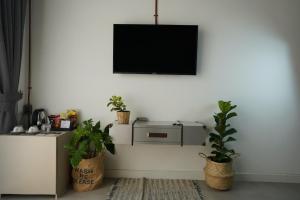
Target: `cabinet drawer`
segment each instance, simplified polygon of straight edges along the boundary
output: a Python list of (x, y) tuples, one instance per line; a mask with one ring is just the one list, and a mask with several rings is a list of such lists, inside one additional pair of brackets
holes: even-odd
[(165, 144), (181, 144), (181, 129), (180, 127), (172, 128), (141, 128), (137, 127), (139, 128), (134, 128), (134, 142), (137, 143), (146, 143)]

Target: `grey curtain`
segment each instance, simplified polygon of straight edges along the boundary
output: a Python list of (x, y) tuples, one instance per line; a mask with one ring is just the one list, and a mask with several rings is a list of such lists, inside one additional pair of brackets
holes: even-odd
[(0, 0), (0, 133), (4, 133), (10, 131), (16, 124), (16, 105), (18, 101), (22, 98), (22, 94), (18, 90), (22, 54), (23, 36), (24, 29), (27, 0)]

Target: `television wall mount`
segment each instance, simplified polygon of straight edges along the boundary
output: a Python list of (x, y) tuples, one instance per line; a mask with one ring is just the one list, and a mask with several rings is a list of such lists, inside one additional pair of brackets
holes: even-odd
[(158, 25), (158, 15), (159, 17), (158, 12), (158, 0), (155, 0), (155, 11), (154, 15), (155, 19), (155, 25)]

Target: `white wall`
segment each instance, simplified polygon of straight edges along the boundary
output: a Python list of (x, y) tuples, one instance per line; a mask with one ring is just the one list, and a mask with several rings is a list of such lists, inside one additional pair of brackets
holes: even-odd
[[(80, 108), (83, 119), (93, 118), (101, 121), (105, 124), (114, 120), (116, 116), (106, 108), (107, 99), (114, 94), (124, 96), (133, 117), (145, 116), (153, 120), (200, 120), (212, 125), (212, 114), (217, 111), (216, 102), (220, 99), (231, 100), (239, 106), (237, 110), (240, 116), (231, 122), (239, 132), (236, 136), (238, 140), (234, 146), (241, 156), (235, 163), (237, 172), (244, 178), (255, 180), (265, 180), (300, 181), (300, 165), (299, 146), (300, 142), (299, 125), (299, 84), (300, 74), (298, 70), (300, 63), (299, 14), (300, 0), (161, 0), (159, 7), (159, 20), (161, 24), (198, 24), (200, 31), (198, 76), (128, 75), (112, 74), (112, 61), (113, 23), (153, 23), (153, 0), (147, 0), (50, 0), (34, 0), (33, 5), (33, 103), (35, 107), (45, 107), (52, 113), (58, 113), (68, 108)], [(201, 178), (204, 162), (196, 153), (206, 150), (200, 147), (187, 147), (140, 145), (132, 147), (120, 144), (117, 148), (118, 154), (107, 159), (106, 166), (110, 175)]]

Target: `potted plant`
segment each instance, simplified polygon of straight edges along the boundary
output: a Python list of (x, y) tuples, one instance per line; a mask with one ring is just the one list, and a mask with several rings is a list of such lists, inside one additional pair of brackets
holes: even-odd
[(117, 111), (117, 115), (118, 123), (121, 124), (129, 124), (130, 113), (131, 112), (126, 110), (126, 106), (121, 96), (112, 96), (109, 100), (109, 104), (108, 102), (107, 107), (111, 106), (111, 111)]
[(214, 119), (216, 123), (215, 128), (214, 127), (215, 132), (209, 134), (209, 141), (213, 150), (210, 157), (202, 153), (199, 154), (206, 158), (206, 165), (204, 169), (205, 176), (205, 180), (207, 185), (215, 189), (222, 190), (227, 190), (231, 188), (233, 183), (233, 175), (232, 162), (233, 158), (237, 156), (234, 150), (229, 148), (226, 144), (236, 140), (232, 135), (237, 132), (234, 128), (230, 128), (230, 124), (226, 122), (233, 117), (237, 116), (236, 112), (231, 111), (237, 107), (236, 105), (232, 105), (230, 101), (227, 102), (222, 100), (217, 103), (221, 112), (214, 114)]
[(90, 119), (81, 123), (73, 133), (72, 137), (69, 144), (65, 145), (65, 147), (69, 152), (70, 162), (73, 168), (72, 171), (73, 185), (74, 191), (88, 191), (92, 190), (96, 188), (102, 183), (104, 172), (104, 159), (105, 149), (114, 155), (115, 151), (115, 147), (109, 134), (109, 129), (112, 125), (111, 124), (105, 127), (106, 128), (102, 131), (100, 127), (100, 120), (94, 125), (93, 121), (94, 120)]

